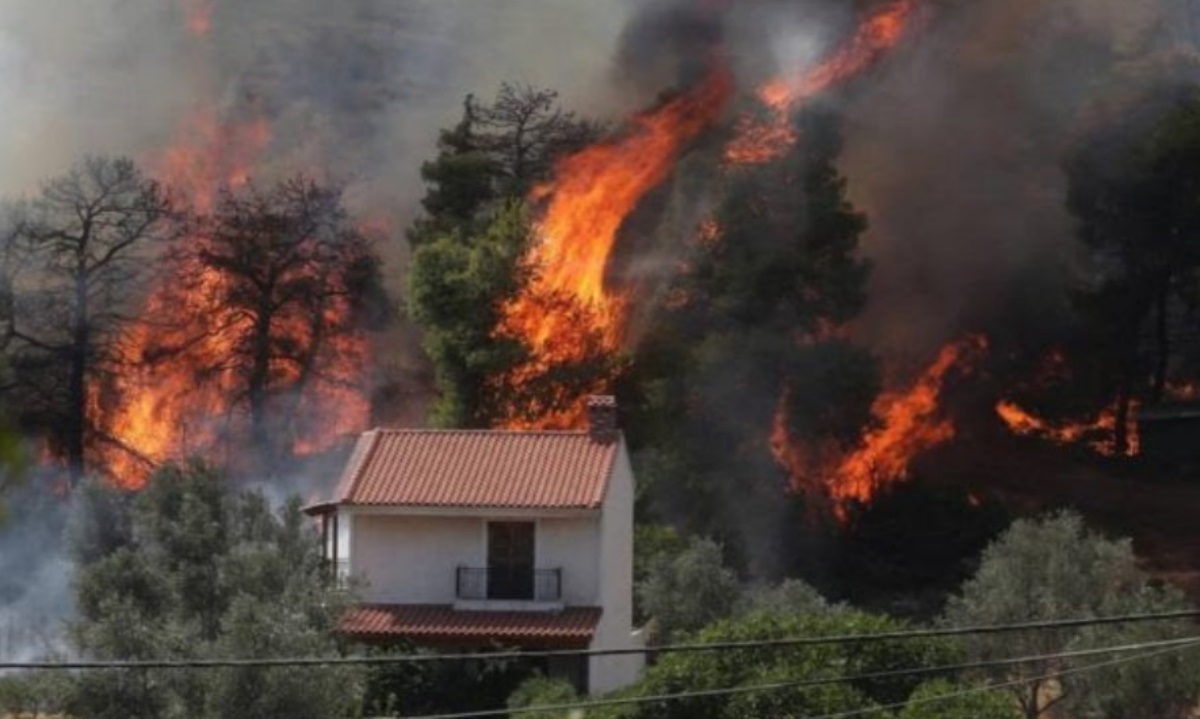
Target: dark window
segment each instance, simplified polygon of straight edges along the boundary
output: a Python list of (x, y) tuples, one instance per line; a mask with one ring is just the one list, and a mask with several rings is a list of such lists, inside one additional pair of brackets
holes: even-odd
[(487, 526), (488, 538), (487, 555), (488, 599), (513, 599), (528, 600), (534, 598), (534, 542), (535, 522), (489, 522)]

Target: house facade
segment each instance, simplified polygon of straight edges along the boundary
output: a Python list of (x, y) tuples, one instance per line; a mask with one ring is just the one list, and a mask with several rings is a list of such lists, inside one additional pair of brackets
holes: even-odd
[[(630, 649), (642, 646), (632, 624), (632, 585), (634, 480), (625, 443), (616, 425), (616, 405), (611, 397), (592, 397), (588, 403), (589, 429), (578, 431), (408, 430), (377, 429), (362, 434), (343, 472), (334, 499), (306, 509), (321, 518), (327, 555), (342, 574), (365, 579), (364, 601), (343, 619), (340, 631), (358, 641), (384, 644), (401, 640), (459, 650), (500, 646), (524, 649)], [(593, 694), (609, 691), (636, 681), (642, 668), (641, 654), (555, 658), (549, 670)]]

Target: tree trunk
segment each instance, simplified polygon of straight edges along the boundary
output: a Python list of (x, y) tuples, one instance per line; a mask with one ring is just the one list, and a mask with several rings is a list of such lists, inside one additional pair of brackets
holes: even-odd
[(1128, 420), (1131, 408), (1133, 379), (1133, 367), (1136, 363), (1127, 362), (1123, 369), (1119, 384), (1115, 410), (1114, 443), (1114, 452), (1116, 456), (1125, 456), (1129, 450)]
[(267, 428), (269, 377), (271, 353), (270, 349), (273, 312), (269, 307), (263, 306), (259, 310), (255, 319), (251, 368), (248, 379), (248, 394), (253, 442), (260, 457), (265, 460), (272, 458), (274, 454), (270, 445), (270, 433)]
[(66, 432), (65, 441), (70, 482), (72, 486), (77, 486), (85, 471), (85, 437), (87, 422), (87, 378), (90, 350), (90, 337), (87, 277), (82, 269), (76, 274), (72, 323), (72, 339), (68, 353), (68, 376)]
[(1156, 335), (1156, 359), (1151, 396), (1153, 402), (1161, 402), (1163, 397), (1170, 350), (1167, 312), (1168, 308), (1170, 281), (1169, 277), (1161, 282), (1155, 301), (1156, 323), (1155, 331)]
[(1019, 702), (1022, 712), (1027, 719), (1039, 719), (1041, 712), (1040, 698), (1041, 682), (1034, 681), (1029, 685), (1027, 696), (1021, 696)]

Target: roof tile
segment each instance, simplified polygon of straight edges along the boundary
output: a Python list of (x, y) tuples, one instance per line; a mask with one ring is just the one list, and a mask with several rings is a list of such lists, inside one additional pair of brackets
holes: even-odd
[(404, 430), (376, 429), (361, 435), (339, 482), (338, 497), (348, 504), (441, 507), (546, 508), (597, 508), (601, 505), (620, 441), (599, 441), (584, 431), (545, 432), (468, 430)]
[(339, 631), (350, 638), (365, 641), (397, 639), (441, 643), (507, 642), (524, 645), (585, 647), (590, 643), (602, 611), (596, 607), (572, 607), (553, 612), (519, 611), (475, 611), (455, 610), (452, 606), (411, 604), (404, 605), (368, 604), (352, 608), (339, 622)]

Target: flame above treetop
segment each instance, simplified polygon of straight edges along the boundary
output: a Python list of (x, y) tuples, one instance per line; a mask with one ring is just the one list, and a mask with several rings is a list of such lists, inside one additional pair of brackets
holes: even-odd
[(763, 86), (755, 94), (774, 116), (763, 122), (744, 117), (739, 123), (735, 139), (726, 147), (725, 160), (734, 164), (754, 164), (770, 161), (782, 155), (798, 139), (790, 123), (790, 114), (802, 103), (826, 90), (859, 74), (874, 64), (900, 41), (918, 5), (918, 0), (895, 0), (866, 16), (849, 40), (837, 47), (826, 60), (796, 76), (777, 78)]
[[(632, 120), (630, 129), (618, 138), (589, 146), (559, 162), (551, 180), (533, 189), (530, 200), (545, 207), (535, 229), (537, 240), (527, 259), (535, 272), (533, 281), (504, 309), (497, 335), (521, 338), (532, 352), (532, 359), (496, 381), (505, 388), (521, 389), (557, 366), (584, 361), (594, 352), (614, 353), (620, 348), (628, 312), (628, 296), (606, 284), (606, 273), (621, 226), (647, 193), (666, 179), (685, 146), (718, 121), (732, 92), (732, 79), (724, 67), (717, 67), (697, 86)], [(503, 421), (507, 427), (554, 428), (577, 426), (584, 418), (577, 398), (563, 397), (561, 404), (572, 409), (557, 411), (547, 409), (536, 418), (510, 416)], [(588, 387), (587, 392), (601, 391), (602, 387)]]
[[(623, 326), (618, 303), (611, 302), (615, 294), (606, 289), (605, 274), (620, 227), (642, 198), (666, 178), (683, 148), (718, 120), (732, 91), (732, 79), (724, 69), (716, 69), (695, 88), (632, 120), (632, 131), (613, 141), (592, 145), (560, 161), (552, 180), (533, 189), (531, 200), (546, 202), (546, 210), (537, 225), (538, 240), (530, 260), (538, 273), (531, 293), (565, 295), (585, 306), (597, 309), (602, 320), (606, 322), (605, 335), (615, 343)], [(533, 338), (535, 345), (544, 344), (550, 336), (546, 327)], [(512, 309), (512, 314), (520, 315), (520, 300)]]

